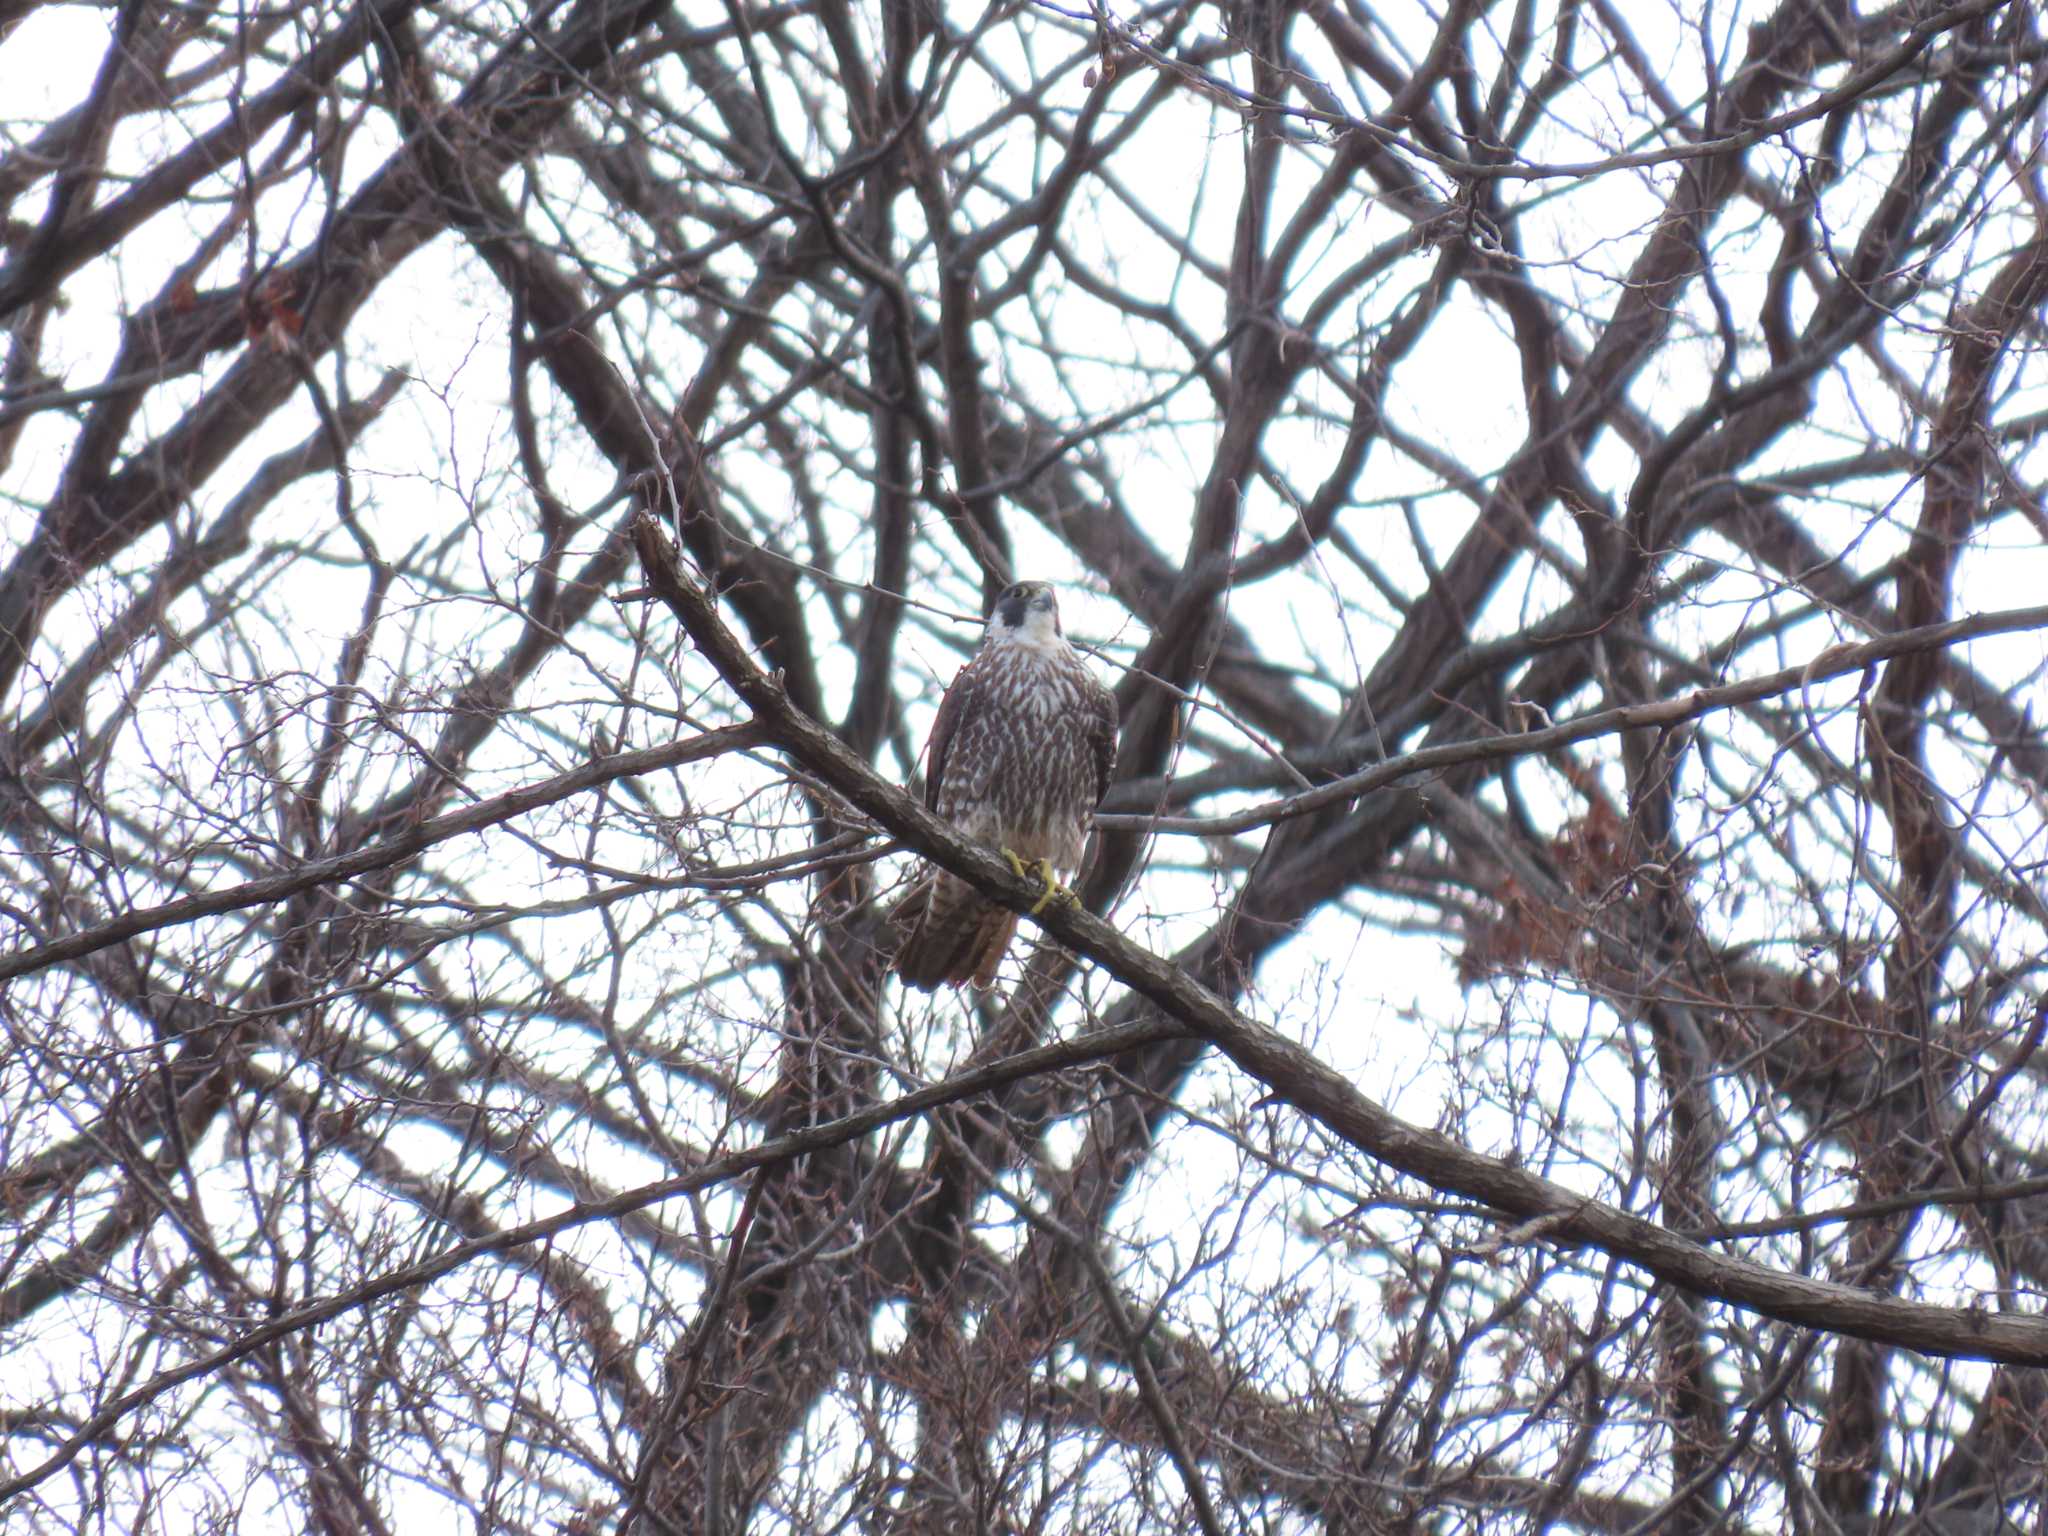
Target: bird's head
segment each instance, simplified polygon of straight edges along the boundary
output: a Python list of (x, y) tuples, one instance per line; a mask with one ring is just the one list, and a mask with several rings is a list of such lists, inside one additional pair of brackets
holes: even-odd
[(988, 637), (991, 642), (1046, 647), (1064, 644), (1055, 590), (1049, 582), (1027, 581), (1013, 584), (1000, 595), (988, 621)]

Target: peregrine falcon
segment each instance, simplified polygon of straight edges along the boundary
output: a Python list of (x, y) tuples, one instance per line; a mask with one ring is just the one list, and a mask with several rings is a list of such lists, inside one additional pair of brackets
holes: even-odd
[[(1105, 791), (1115, 752), (1118, 713), (1115, 699), (1063, 636), (1054, 589), (1044, 582), (1020, 582), (1003, 591), (989, 617), (981, 645), (947, 688), (930, 737), (925, 798), (927, 806), (967, 837), (1001, 852), (1020, 874), (1033, 869), (1046, 886), (1043, 903), (1072, 896), (1056, 875), (1079, 865), (1091, 813)], [(925, 991), (970, 981), (988, 989), (1017, 927), (1017, 914), (987, 900), (960, 878), (927, 864), (890, 914), (891, 925), (904, 935), (893, 965), (908, 987)]]

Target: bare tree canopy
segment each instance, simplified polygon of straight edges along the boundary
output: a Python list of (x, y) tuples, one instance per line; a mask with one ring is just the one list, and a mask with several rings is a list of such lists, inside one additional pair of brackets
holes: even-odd
[[(1232, 0), (1226, 4), (782, 0), (0, 5), (0, 1233), (0, 1526), (9, 1531), (893, 1533), (1699, 1532), (1973, 1536), (2048, 1530), (2048, 565), (2044, 18), (2023, 0)], [(1066, 629), (1120, 705), (1116, 761), (1071, 906), (927, 812), (923, 743), (996, 593), (1020, 577), (1058, 583)], [(1026, 915), (995, 988), (904, 989), (883, 916), (922, 857)]]

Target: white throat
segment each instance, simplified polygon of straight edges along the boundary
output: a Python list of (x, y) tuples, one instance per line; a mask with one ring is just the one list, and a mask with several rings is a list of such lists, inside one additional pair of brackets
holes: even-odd
[(1014, 629), (1006, 630), (1003, 635), (1003, 643), (1045, 654), (1054, 654), (1066, 651), (1069, 647), (1058, 627), (1055, 613), (1034, 608), (1028, 611), (1023, 625)]

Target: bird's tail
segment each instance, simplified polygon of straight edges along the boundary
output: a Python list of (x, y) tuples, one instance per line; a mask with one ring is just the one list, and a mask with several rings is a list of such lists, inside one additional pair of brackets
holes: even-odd
[(902, 936), (892, 965), (908, 988), (924, 991), (970, 982), (984, 991), (993, 985), (996, 971), (1011, 942), (1018, 924), (1016, 913), (986, 899), (970, 885), (945, 871), (928, 873), (889, 911), (889, 927)]

